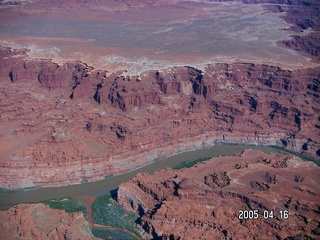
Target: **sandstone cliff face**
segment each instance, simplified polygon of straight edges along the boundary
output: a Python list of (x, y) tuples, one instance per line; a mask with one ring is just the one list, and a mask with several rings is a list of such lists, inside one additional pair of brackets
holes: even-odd
[[(20, 59), (11, 59), (11, 61), (1, 61), (4, 64), (1, 70), (1, 76), (5, 79), (8, 75), (11, 82), (15, 83), (20, 82), (32, 82), (36, 80), (39, 82), (41, 87), (48, 89), (70, 89), (71, 86), (74, 90), (81, 81), (85, 81), (85, 78), (89, 76), (88, 73), (92, 68), (80, 62), (72, 63), (66, 63), (61, 66), (48, 60), (30, 61), (24, 61)], [(7, 56), (12, 50), (5, 47), (2, 51), (2, 56)], [(6, 64), (10, 62), (10, 65)]]
[[(319, 18), (320, 16), (320, 6), (318, 1), (306, 0), (230, 0), (230, 2), (241, 2), (245, 4), (264, 4), (263, 7), (268, 10), (272, 12), (279, 13), (283, 13), (283, 19), (288, 23), (292, 25), (287, 29), (296, 32), (296, 34), (293, 34), (290, 39), (283, 40), (279, 42), (279, 45), (292, 49), (307, 56), (312, 58), (313, 61), (319, 63), (320, 61), (320, 51), (319, 38), (320, 22)], [(222, 2), (219, 0), (214, 0), (217, 2)], [(304, 33), (302, 35), (299, 33)]]
[[(273, 12), (284, 12), (285, 14), (283, 17), (287, 22), (292, 24), (290, 30), (297, 32), (297, 34), (293, 34), (290, 39), (284, 40), (279, 42), (280, 45), (292, 49), (308, 56), (312, 58), (314, 62), (320, 63), (320, 46), (319, 41), (320, 19), (319, 21), (320, 13), (320, 7), (319, 2), (315, 1), (301, 1), (287, 1), (283, 3), (287, 5), (270, 5), (265, 7)], [(274, 1), (274, 3), (278, 3), (282, 1)], [(302, 32), (303, 34), (298, 34)]]
[(22, 204), (11, 208), (9, 210), (0, 212), (0, 239), (63, 239), (67, 240), (76, 239), (98, 239), (93, 236), (88, 222), (85, 219), (81, 212), (69, 214), (62, 210), (54, 210), (43, 204), (34, 204), (30, 205), (26, 204)]
[[(138, 213), (141, 218), (141, 225), (144, 230), (146, 238), (159, 239), (220, 239), (224, 238), (233, 239), (293, 239), (301, 237), (312, 239), (319, 237), (320, 232), (319, 209), (320, 191), (318, 182), (320, 174), (319, 169), (312, 163), (304, 162), (297, 157), (274, 154), (268, 154), (251, 150), (245, 150), (240, 156), (215, 158), (204, 163), (200, 163), (189, 169), (176, 170), (168, 169), (158, 171), (154, 175), (144, 174), (139, 174), (129, 182), (121, 184), (118, 191), (118, 202), (127, 209)], [(259, 219), (239, 219), (239, 210), (259, 210)], [(263, 211), (273, 211), (275, 218), (263, 219)], [(279, 211), (289, 211), (289, 219), (280, 219)]]
[[(217, 142), (229, 142), (280, 146), (319, 158), (320, 154), (319, 90), (320, 68), (288, 70), (279, 67), (262, 64), (241, 63), (208, 65), (203, 71), (190, 67), (179, 67), (145, 72), (138, 76), (132, 76), (95, 69), (80, 61), (57, 64), (47, 59), (29, 61), (24, 60), (28, 50), (20, 49), (1, 48), (0, 73), (0, 187), (11, 188), (20, 188), (38, 186), (57, 186), (99, 180), (110, 174), (120, 174), (167, 155), (186, 150), (209, 146)], [(272, 12), (281, 12), (285, 20), (292, 24), (289, 29), (303, 33), (278, 43), (308, 54), (316, 61), (319, 56), (318, 32), (319, 28), (319, 2), (309, 0), (242, 0), (247, 4), (269, 3), (262, 6)], [(76, 9), (89, 6), (85, 3), (74, 1), (60, 1), (55, 5), (59, 8), (68, 8), (72, 5)], [(159, 1), (136, 2), (128, 1), (114, 1), (115, 7), (129, 4), (134, 7), (139, 7), (144, 4), (157, 5)], [(102, 6), (105, 2), (98, 0), (95, 6)], [(50, 4), (50, 0), (41, 2), (44, 6)]]
[(268, 145), (277, 145), (317, 157), (320, 155), (319, 132), (319, 90), (320, 68), (291, 70), (286, 70), (275, 66), (244, 63), (224, 64), (210, 64), (203, 71), (190, 67), (178, 67), (156, 71), (148, 71), (136, 77), (125, 76), (101, 70), (96, 70), (82, 62), (72, 62), (58, 65), (47, 60), (27, 61), (22, 59), (24, 52), (18, 52), (2, 47), (0, 65), (1, 82), (0, 101), (1, 114), (0, 119), (1, 160), (0, 179), (1, 187), (10, 188), (19, 188), (37, 186), (57, 186), (99, 180), (110, 174), (121, 174), (148, 163), (155, 159), (181, 151), (209, 146), (217, 142), (229, 142)]

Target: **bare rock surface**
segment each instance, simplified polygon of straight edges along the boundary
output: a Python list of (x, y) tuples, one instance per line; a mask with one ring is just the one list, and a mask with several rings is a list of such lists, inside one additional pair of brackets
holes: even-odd
[[(225, 142), (279, 146), (317, 158), (320, 157), (320, 134), (319, 101), (320, 67), (316, 62), (319, 55), (319, 5), (318, 1), (245, 0), (234, 3), (222, 4), (211, 1), (131, 1), (56, 1), (44, 0), (40, 1), (0, 1), (1, 26), (0, 71), (0, 188), (16, 189), (30, 187), (60, 186), (100, 180), (107, 176), (121, 174), (150, 163), (154, 160), (180, 152), (210, 146), (218, 142)], [(186, 31), (188, 25), (199, 31), (203, 19), (205, 26), (215, 27), (229, 38), (227, 28), (216, 25), (218, 19), (225, 17), (226, 12), (231, 18), (226, 27), (232, 26), (239, 13), (246, 17), (239, 22), (239, 32), (231, 31), (231, 39), (243, 39), (246, 49), (220, 39), (212, 45), (212, 41), (199, 43), (196, 33)], [(221, 49), (231, 51), (231, 58), (209, 58), (198, 66), (181, 63), (180, 59), (190, 59), (189, 63), (196, 63), (192, 57), (200, 55), (200, 59), (207, 57), (191, 47), (193, 43), (208, 50)], [(148, 37), (141, 35), (135, 37), (150, 40), (148, 47), (133, 44), (132, 48), (125, 44), (114, 48), (114, 43), (132, 44), (124, 39), (121, 32), (134, 33), (144, 29), (150, 29)], [(221, 173), (207, 176), (207, 184), (213, 186), (226, 185), (229, 179)], [(258, 20), (250, 25), (254, 32), (249, 38), (241, 30), (251, 18)], [(312, 62), (302, 56), (274, 44), (280, 39), (279, 44), (304, 53), (316, 61)], [(175, 30), (188, 44), (170, 45), (170, 40), (175, 39)], [(145, 56), (151, 49), (152, 54), (146, 58), (132, 59), (124, 54)], [(158, 48), (159, 43), (168, 43), (171, 47), (168, 51)], [(256, 182), (252, 185), (258, 188), (267, 189), (262, 183)], [(277, 180), (270, 175), (268, 186)], [(266, 45), (257, 44), (261, 36)], [(170, 56), (172, 63), (166, 64), (164, 60)], [(111, 63), (106, 67), (102, 67), (101, 61)], [(258, 51), (258, 59), (250, 57)], [(138, 27), (147, 23), (150, 28)], [(109, 31), (104, 31), (102, 26), (108, 26)], [(98, 27), (94, 32), (91, 24)], [(216, 63), (222, 59), (227, 63)], [(277, 36), (270, 40), (267, 36)], [(181, 50), (179, 46), (189, 46)], [(286, 167), (279, 163), (278, 168)], [(92, 38), (83, 38), (89, 34)], [(282, 59), (274, 59), (281, 55)]]
[(4, 211), (0, 211), (0, 238), (3, 239), (58, 239), (70, 240), (75, 239), (98, 239), (93, 236), (88, 222), (86, 220), (81, 212), (73, 213), (69, 214), (62, 210), (52, 209), (44, 204), (21, 204)]
[(262, 64), (238, 63), (230, 64), (222, 63), (210, 64), (202, 71), (192, 67), (178, 67), (144, 72), (141, 76), (126, 76), (102, 70), (96, 70), (82, 62), (69, 62), (59, 65), (48, 60), (23, 60), (24, 52), (2, 47), (1, 51), (0, 130), (0, 187), (9, 188), (19, 188), (39, 186), (59, 186), (103, 179), (107, 175), (124, 173), (151, 162), (155, 159), (174, 154), (178, 151), (190, 150), (212, 145), (216, 142), (229, 142), (249, 144), (276, 145), (316, 157), (320, 155), (319, 126), (319, 88), (320, 68), (312, 68), (289, 70), (274, 66)]
[[(127, 70), (133, 75), (141, 73), (146, 70), (185, 65), (201, 68), (211, 62), (231, 62), (240, 61), (245, 62), (266, 63), (294, 68), (298, 67), (315, 66), (309, 58), (317, 62), (319, 58), (319, 2), (311, 0), (286, 1), (280, 0), (235, 0), (223, 1), (195, 0), (189, 1), (177, 0), (155, 1), (151, 0), (137, 1), (107, 1), (93, 0), (88, 2), (75, 0), (63, 1), (42, 0), (38, 1), (6, 1), (0, 1), (1, 26), (2, 31), (0, 42), (8, 46), (22, 46), (30, 50), (28, 54), (28, 59), (48, 58), (60, 63), (72, 60), (80, 60), (98, 69)], [(282, 46), (297, 50), (301, 55)]]
[[(264, 239), (317, 239), (319, 235), (320, 221), (319, 215), (320, 201), (320, 169), (312, 163), (303, 161), (297, 157), (272, 153), (268, 154), (252, 150), (245, 150), (237, 156), (215, 158), (202, 163), (197, 164), (191, 168), (185, 168), (181, 170), (164, 169), (157, 172), (153, 175), (147, 174), (139, 174), (130, 181), (120, 185), (118, 192), (118, 202), (127, 209), (138, 213), (141, 218), (141, 226), (146, 238), (159, 239)], [(256, 219), (239, 219), (241, 210), (245, 211), (258, 210), (260, 216)], [(273, 218), (264, 219), (263, 212), (269, 213), (273, 210)], [(280, 211), (288, 211), (288, 219), (281, 218)], [(283, 168), (277, 168), (280, 164)]]

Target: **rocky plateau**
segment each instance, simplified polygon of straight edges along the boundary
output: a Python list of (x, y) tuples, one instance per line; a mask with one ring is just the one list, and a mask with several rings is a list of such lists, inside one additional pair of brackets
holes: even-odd
[(0, 100), (1, 160), (0, 187), (13, 189), (40, 186), (60, 186), (98, 180), (110, 174), (117, 175), (131, 170), (151, 162), (155, 159), (174, 154), (179, 151), (188, 150), (209, 146), (217, 142), (226, 142), (267, 145), (276, 145), (316, 157), (320, 156), (319, 131), (319, 90), (320, 68), (312, 68), (289, 70), (264, 64), (240, 63), (218, 63), (208, 65), (204, 71), (191, 67), (178, 67), (162, 70), (147, 71), (139, 76), (127, 76), (102, 70), (96, 70), (82, 62), (69, 62), (59, 65), (48, 60), (23, 61), (24, 52), (2, 47), (0, 68), (1, 82)]
[[(224, 142), (267, 146), (274, 145), (320, 159), (320, 64), (319, 54), (320, 6), (317, 0), (272, 0), (196, 1), (139, 1), (127, 0), (115, 1), (85, 0), (56, 1), (46, 0), (14, 1), (0, 0), (0, 188), (9, 189), (64, 186), (101, 180), (108, 176), (121, 174), (151, 163), (163, 157)], [(318, 239), (320, 235), (320, 168), (310, 162), (305, 162), (295, 156), (246, 150), (235, 156), (216, 158), (182, 170), (163, 169), (152, 175), (142, 173), (119, 187), (117, 200), (124, 208), (139, 213), (139, 229), (145, 239)], [(88, 223), (81, 213), (69, 213), (51, 209), (43, 204), (22, 204), (0, 212), (0, 239), (94, 239)], [(212, 40), (217, 46), (201, 41), (201, 20), (207, 28), (209, 23), (216, 24), (219, 17), (236, 19), (217, 29), (228, 36), (244, 39), (242, 47), (234, 46), (232, 40), (220, 47), (217, 34)], [(277, 218), (239, 219), (240, 210), (258, 210), (261, 216), (272, 211)], [(213, 46), (215, 59), (224, 61), (204, 61), (208, 50), (178, 48), (187, 44), (191, 46)], [(145, 33), (140, 29), (151, 29), (149, 35), (124, 35), (122, 31)], [(221, 47), (232, 52), (225, 59), (219, 56)], [(229, 32), (223, 29), (238, 22), (244, 22)], [(182, 64), (200, 57), (201, 64)], [(288, 219), (280, 219), (280, 211), (288, 211)], [(197, 31), (186, 34), (182, 31), (192, 27)], [(259, 44), (260, 33), (265, 42), (266, 46)], [(174, 46), (174, 39), (180, 39), (183, 43)], [(271, 20), (262, 16), (281, 16)], [(93, 26), (101, 30), (90, 34)], [(147, 38), (147, 46), (138, 45)], [(239, 13), (250, 17), (238, 19)], [(129, 58), (142, 53), (143, 58)], [(267, 37), (279, 34), (278, 40)], [(262, 27), (274, 26), (274, 31)], [(218, 17), (211, 19), (213, 11)], [(257, 7), (241, 8), (245, 5)]]
[[(156, 159), (183, 151), (209, 146), (217, 142), (226, 142), (267, 145), (276, 145), (318, 158), (320, 154), (320, 122), (319, 91), (320, 67), (285, 68), (269, 64), (236, 62), (207, 64), (202, 70), (189, 66), (171, 67), (163, 69), (143, 71), (140, 75), (134, 76), (122, 71), (100, 70), (80, 61), (69, 61), (57, 64), (51, 59), (34, 59), (29, 57), (31, 50), (9, 47), (0, 48), (0, 187), (14, 189), (39, 186), (46, 187), (67, 185), (99, 180), (107, 176), (120, 174), (150, 163)], [(262, 4), (268, 11), (282, 13), (283, 17), (297, 34), (290, 39), (277, 43), (302, 52), (317, 62), (319, 57), (319, 4), (315, 1), (297, 1), (243, 1), (244, 4)], [(38, 12), (34, 8), (42, 9), (50, 16), (55, 7), (61, 11), (72, 6), (77, 10), (89, 8), (84, 1), (75, 1), (54, 3), (47, 1), (0, 1), (9, 14), (11, 5), (20, 4), (11, 11), (28, 16)], [(130, 1), (114, 1), (110, 11), (127, 11), (130, 6), (134, 8), (151, 7), (174, 4), (175, 0), (162, 3), (155, 1), (148, 1), (141, 5)], [(104, 5), (101, 1), (97, 1), (96, 6)]]
[(77, 239), (86, 239), (91, 240), (98, 239), (93, 236), (89, 224), (81, 212), (73, 213), (69, 214), (62, 210), (54, 210), (44, 204), (38, 203), (40, 204), (21, 204), (11, 208), (6, 211), (0, 211), (0, 230), (1, 228), (0, 237), (2, 239), (9, 239), (13, 240), (18, 239), (50, 239), (54, 240), (62, 239), (66, 240)]
[[(319, 158), (320, 153), (319, 134), (319, 89), (320, 67), (285, 68), (269, 64), (245, 63), (240, 62), (207, 64), (203, 69), (186, 66), (144, 71), (139, 76), (132, 76), (122, 71), (100, 70), (80, 61), (70, 61), (59, 64), (50, 59), (32, 59), (28, 58), (29, 50), (1, 47), (0, 72), (0, 166), (0, 187), (14, 189), (43, 186), (44, 187), (67, 185), (99, 180), (107, 176), (120, 174), (150, 163), (156, 159), (182, 151), (209, 146), (217, 142), (226, 142), (267, 145), (276, 145)], [(287, 22), (292, 24), (292, 29), (303, 33), (281, 43), (311, 56), (317, 61), (318, 54), (319, 6), (315, 1), (246, 1), (245, 4), (272, 3), (263, 6), (271, 11), (285, 13), (283, 16)], [(32, 8), (36, 4), (50, 4), (45, 0), (38, 3), (29, 3)], [(3, 0), (7, 8), (11, 3)], [(150, 1), (147, 5), (154, 6), (155, 2)], [(23, 11), (18, 6), (14, 11)], [(305, 34), (305, 30), (310, 30), (311, 34)], [(77, 1), (76, 8), (81, 7)], [(126, 2), (116, 4), (130, 4)]]
[[(124, 207), (139, 214), (141, 231), (146, 239), (287, 239), (318, 239), (320, 235), (320, 220), (319, 216), (320, 202), (320, 169), (313, 163), (305, 162), (297, 157), (272, 153), (269, 154), (252, 150), (244, 150), (241, 154), (230, 157), (220, 157), (197, 164), (191, 168), (185, 168), (181, 170), (163, 169), (152, 175), (144, 173), (139, 174), (129, 182), (123, 183), (119, 186), (118, 195), (118, 202)], [(241, 218), (241, 211), (255, 211), (260, 212), (256, 219)], [(264, 212), (269, 213), (273, 210), (273, 218), (264, 219)], [(280, 211), (288, 211), (288, 218), (281, 218)]]

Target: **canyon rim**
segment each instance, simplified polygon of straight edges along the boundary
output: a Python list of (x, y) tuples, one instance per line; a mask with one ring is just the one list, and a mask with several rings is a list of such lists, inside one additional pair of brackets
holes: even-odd
[[(320, 156), (320, 95), (319, 91), (320, 75), (320, 17), (319, 1), (309, 0), (267, 0), (219, 1), (147, 0), (143, 1), (121, 0), (66, 1), (34, 0), (13, 1), (1, 0), (0, 8), (0, 188), (14, 190), (44, 187), (57, 187), (97, 181), (107, 177), (126, 173), (176, 153), (209, 147), (218, 143), (229, 143), (268, 146), (275, 146), (312, 158), (318, 163)], [(166, 220), (163, 200), (153, 199), (154, 205), (163, 204), (163, 209), (145, 209), (141, 217), (146, 237), (175, 237)], [(181, 189), (201, 189), (209, 186), (217, 198), (228, 198), (236, 193), (229, 191), (230, 186), (219, 186), (219, 194), (214, 186), (227, 179), (222, 170), (205, 176), (207, 182), (193, 184), (191, 179), (180, 180)], [(140, 180), (144, 184), (140, 174), (133, 181), (120, 186), (118, 202), (130, 210), (129, 202), (133, 199), (131, 210), (138, 211), (134, 206), (150, 204), (136, 201), (137, 193), (132, 190)], [(309, 212), (295, 214), (295, 222), (309, 237), (318, 236), (319, 220)], [(261, 223), (262, 228), (268, 236), (281, 238), (296, 236), (291, 227)], [(300, 165), (307, 168), (306, 172), (319, 171), (315, 164), (305, 166), (293, 156), (288, 168), (266, 169), (278, 176)], [(261, 181), (251, 179), (253, 191), (260, 192), (252, 198), (260, 197), (270, 190), (262, 182), (262, 177), (257, 173)], [(306, 192), (317, 198), (320, 190), (312, 185), (303, 188), (293, 179), (294, 192)], [(278, 193), (283, 197), (282, 205), (294, 209), (286, 193)], [(227, 238), (234, 234), (230, 229), (220, 229), (219, 223), (216, 228)], [(172, 178), (173, 170), (162, 171), (165, 183)], [(176, 199), (170, 183), (166, 188), (173, 203)], [(37, 205), (18, 208), (27, 211), (44, 207)], [(280, 155), (267, 155), (276, 162), (284, 157)], [(245, 204), (241, 200), (234, 205), (251, 204), (251, 197)], [(273, 230), (278, 228), (286, 229), (280, 233)], [(241, 192), (242, 196), (248, 197), (248, 193)], [(197, 224), (209, 225), (199, 220)], [(131, 184), (132, 189), (124, 188)], [(195, 233), (201, 233), (200, 227)]]

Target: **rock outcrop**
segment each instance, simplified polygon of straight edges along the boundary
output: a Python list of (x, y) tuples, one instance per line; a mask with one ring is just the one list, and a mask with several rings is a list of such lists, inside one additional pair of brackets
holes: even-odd
[(69, 62), (59, 65), (47, 60), (26, 61), (22, 59), (25, 53), (2, 47), (0, 63), (0, 94), (1, 122), (0, 131), (1, 151), (0, 188), (19, 188), (39, 186), (59, 186), (103, 179), (107, 175), (124, 173), (157, 159), (180, 151), (194, 149), (212, 145), (216, 142), (226, 142), (267, 145), (276, 145), (316, 157), (320, 156), (319, 125), (319, 90), (320, 68), (311, 68), (288, 70), (279, 67), (262, 64), (240, 63), (229, 64), (223, 63), (210, 64), (202, 71), (192, 67), (180, 67), (145, 72), (139, 76), (125, 76), (101, 70), (96, 70), (82, 62)]
[(0, 211), (0, 239), (7, 239), (63, 239), (67, 240), (76, 239), (98, 239), (93, 236), (88, 222), (86, 220), (81, 212), (73, 213), (69, 214), (62, 210), (52, 209), (43, 204), (22, 204), (11, 208), (6, 211)]
[[(251, 150), (246, 150), (237, 156), (216, 158), (197, 164), (191, 168), (179, 170), (166, 169), (158, 171), (154, 175), (146, 174), (139, 174), (130, 181), (120, 185), (118, 192), (118, 202), (128, 210), (134, 211), (140, 215), (140, 224), (147, 239), (270, 239), (315, 239), (319, 237), (320, 220), (319, 215), (320, 190), (319, 183), (320, 170), (312, 163), (303, 161), (297, 157), (273, 153), (269, 154)], [(257, 210), (258, 216), (249, 215)], [(289, 216), (283, 215), (285, 211)]]
[[(221, 142), (268, 145), (276, 145), (318, 158), (320, 157), (320, 136), (319, 102), (320, 67), (308, 68), (304, 67), (289, 70), (268, 64), (238, 63), (213, 63), (200, 70), (190, 66), (145, 71), (138, 76), (130, 76), (122, 72), (112, 72), (96, 69), (80, 61), (73, 61), (57, 64), (49, 59), (27, 60), (28, 50), (0, 47), (0, 187), (13, 189), (40, 186), (59, 186), (99, 180), (106, 176), (120, 174), (149, 163), (156, 159), (182, 151), (209, 146)], [(238, 0), (246, 4), (263, 4), (263, 8), (271, 12), (283, 13), (282, 17), (290, 24), (290, 30), (297, 32), (291, 39), (285, 39), (278, 44), (303, 52), (317, 61), (319, 57), (319, 2), (309, 0)], [(23, 1), (29, 8), (31, 14), (43, 6), (44, 13), (56, 9), (83, 8), (94, 9), (86, 3), (77, 1), (65, 1), (53, 2), (47, 0), (34, 4), (27, 4), (35, 1)], [(142, 3), (129, 0), (109, 2), (113, 7), (105, 11), (126, 11), (127, 7), (156, 6), (163, 4), (172, 4), (176, 1), (146, 1)], [(104, 6), (105, 2), (99, 0), (95, 2), (98, 8)], [(0, 4), (1, 5), (19, 4), (11, 1)], [(212, 177), (208, 176), (208, 184), (214, 184)], [(49, 10), (44, 7), (50, 5)]]
[(292, 24), (289, 29), (297, 33), (292, 35), (290, 39), (283, 40), (279, 42), (280, 45), (292, 49), (309, 57), (315, 62), (320, 63), (320, 46), (319, 42), (320, 38), (319, 34), (320, 26), (320, 7), (319, 2), (315, 1), (311, 1), (297, 0), (298, 1), (266, 0), (267, 1), (262, 0), (254, 1), (246, 0), (242, 2), (251, 3), (269, 3), (269, 5), (263, 6), (267, 9), (273, 12), (282, 13), (286, 13), (282, 16), (288, 23)]

